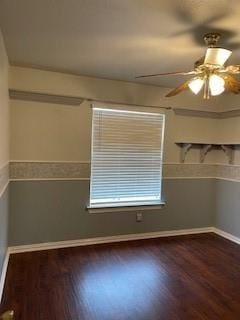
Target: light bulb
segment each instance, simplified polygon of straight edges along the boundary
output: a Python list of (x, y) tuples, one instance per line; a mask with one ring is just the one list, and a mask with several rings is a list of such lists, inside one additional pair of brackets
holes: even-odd
[(214, 74), (210, 76), (209, 80), (209, 84), (211, 95), (214, 96), (219, 95), (224, 92), (225, 88), (225, 82), (223, 78), (217, 75), (214, 75)]
[(194, 94), (198, 94), (202, 88), (204, 83), (204, 81), (200, 78), (195, 78), (189, 82), (188, 86)]
[(209, 64), (223, 66), (224, 64), (228, 59), (232, 53), (232, 51), (222, 48), (208, 48), (206, 52), (204, 63), (205, 64)]

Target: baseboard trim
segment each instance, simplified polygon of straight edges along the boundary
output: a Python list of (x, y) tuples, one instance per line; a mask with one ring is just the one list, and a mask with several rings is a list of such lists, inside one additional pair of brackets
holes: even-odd
[(0, 279), (0, 305), (1, 303), (3, 292), (4, 286), (6, 277), (8, 264), (9, 260), (10, 254), (9, 250), (7, 250), (6, 253), (2, 269), (2, 271)]
[(213, 227), (206, 227), (204, 228), (184, 229), (180, 230), (166, 231), (154, 232), (133, 234), (104, 237), (91, 238), (75, 240), (59, 241), (57, 242), (41, 243), (29, 245), (25, 245), (15, 246), (9, 247), (9, 254), (18, 253), (54, 249), (70, 247), (83, 246), (89, 245), (109, 243), (126, 241), (146, 239), (174, 236), (205, 233), (213, 232)]
[(229, 240), (238, 244), (240, 244), (240, 238), (233, 235), (220, 229), (213, 227), (207, 227), (201, 228), (186, 229), (167, 231), (154, 232), (133, 234), (104, 237), (89, 238), (74, 240), (61, 241), (45, 243), (40, 243), (28, 245), (24, 245), (14, 246), (9, 247), (6, 254), (3, 266), (2, 274), (0, 280), (0, 298), (1, 296), (1, 291), (3, 288), (4, 279), (6, 275), (7, 268), (9, 256), (10, 254), (46, 250), (62, 248), (82, 246), (99, 244), (119, 242), (126, 241), (146, 239), (165, 237), (185, 235), (193, 234), (210, 233), (212, 232)]
[(229, 233), (217, 228), (213, 228), (213, 232), (218, 235), (227, 239), (238, 244), (240, 244), (240, 238), (237, 237)]

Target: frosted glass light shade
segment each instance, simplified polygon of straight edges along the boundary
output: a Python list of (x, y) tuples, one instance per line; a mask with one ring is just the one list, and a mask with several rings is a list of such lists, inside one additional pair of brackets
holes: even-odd
[(223, 78), (217, 75), (211, 75), (209, 79), (209, 84), (211, 95), (214, 96), (219, 95), (224, 92), (225, 88), (225, 82)]
[(204, 63), (205, 64), (211, 64), (216, 65), (223, 66), (224, 64), (228, 59), (232, 53), (232, 51), (226, 49), (220, 48), (208, 48), (206, 52)]
[(189, 82), (188, 86), (190, 89), (194, 94), (198, 94), (202, 88), (204, 83), (205, 82), (201, 79), (199, 78), (195, 78)]

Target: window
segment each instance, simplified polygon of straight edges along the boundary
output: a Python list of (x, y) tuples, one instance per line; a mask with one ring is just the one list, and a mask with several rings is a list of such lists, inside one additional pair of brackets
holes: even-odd
[(93, 107), (92, 130), (91, 178), (90, 189), (90, 208), (116, 207), (125, 206), (157, 205), (161, 203), (162, 158), (163, 150), (164, 125), (165, 117), (163, 114), (108, 109)]

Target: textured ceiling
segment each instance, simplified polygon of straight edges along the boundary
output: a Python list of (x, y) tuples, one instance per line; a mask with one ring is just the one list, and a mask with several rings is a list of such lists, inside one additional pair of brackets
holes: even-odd
[[(221, 44), (228, 48), (235, 49), (229, 63), (240, 62), (240, 32), (239, 28), (240, 0), (95, 0), (0, 0), (0, 24), (6, 44), (10, 62), (14, 64), (39, 67), (60, 71), (104, 78), (132, 81), (136, 81), (134, 77), (138, 75), (179, 70), (191, 69), (194, 62), (203, 54), (205, 49), (202, 36), (205, 32), (214, 31), (219, 31), (223, 34)], [(171, 87), (177, 84), (182, 78), (170, 76), (168, 77), (142, 80), (140, 82)]]

